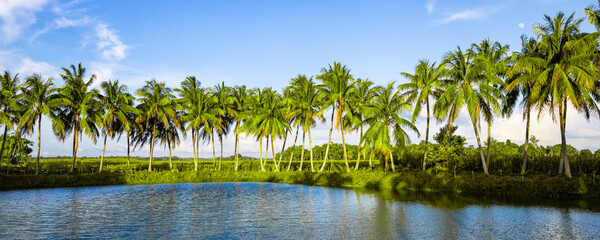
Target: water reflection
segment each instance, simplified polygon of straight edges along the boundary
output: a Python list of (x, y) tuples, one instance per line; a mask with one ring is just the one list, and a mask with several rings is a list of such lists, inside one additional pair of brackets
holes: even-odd
[[(445, 194), (401, 193), (365, 191), (281, 184), (258, 183), (203, 183), (195, 184), (120, 186), (14, 191), (0, 192), (0, 238), (204, 238), (337, 239), (341, 238), (362, 239), (397, 239), (401, 238), (416, 239), (561, 239), (594, 238), (600, 235), (600, 213), (588, 207), (599, 205), (587, 202), (557, 202), (552, 205), (538, 205), (516, 201), (511, 202), (454, 196)], [(588, 209), (572, 208), (587, 204)]]

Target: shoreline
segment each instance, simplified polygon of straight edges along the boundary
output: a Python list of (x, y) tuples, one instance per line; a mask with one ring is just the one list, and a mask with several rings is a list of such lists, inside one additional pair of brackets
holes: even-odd
[(418, 172), (406, 172), (394, 173), (378, 171), (359, 171), (346, 173), (332, 172), (315, 173), (311, 172), (265, 172), (243, 171), (238, 172), (205, 170), (196, 172), (154, 172), (150, 173), (142, 170), (116, 173), (60, 174), (34, 175), (26, 174), (0, 174), (0, 191), (48, 188), (124, 185), (188, 183), (217, 182), (261, 182), (299, 184), (311, 186), (337, 187), (353, 189), (390, 190), (397, 192), (407, 191), (418, 192), (455, 193), (460, 195), (479, 196), (489, 198), (500, 198), (513, 197), (537, 199), (542, 198), (560, 200), (600, 200), (600, 179), (595, 176), (587, 176), (575, 177), (570, 179), (563, 176), (548, 177), (544, 175), (516, 176), (503, 176), (485, 175), (480, 173), (462, 174), (455, 176), (448, 174), (433, 174)]

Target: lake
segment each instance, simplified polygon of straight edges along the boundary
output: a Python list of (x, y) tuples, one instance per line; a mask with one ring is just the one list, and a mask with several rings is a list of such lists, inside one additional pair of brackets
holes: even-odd
[(564, 202), (548, 205), (540, 205), (521, 202), (514, 204), (497, 201), (481, 201), (476, 199), (440, 194), (397, 194), (311, 186), (265, 183), (193, 183), (149, 185), (88, 187), (6, 191), (0, 192), (0, 239), (78, 238), (151, 238), (280, 239), (455, 239), (580, 239), (600, 238), (600, 212), (594, 209), (582, 208), (587, 202)]

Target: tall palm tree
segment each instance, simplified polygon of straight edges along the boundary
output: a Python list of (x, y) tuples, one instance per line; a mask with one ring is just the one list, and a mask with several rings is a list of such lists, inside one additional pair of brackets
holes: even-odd
[(482, 163), (484, 173), (488, 175), (488, 169), (482, 148), (480, 138), (481, 113), (491, 115), (491, 109), (485, 100), (502, 93), (500, 91), (488, 84), (497, 80), (491, 79), (489, 74), (483, 74), (482, 66), (475, 63), (474, 59), (475, 57), (472, 51), (468, 51), (464, 53), (459, 46), (457, 50), (450, 52), (444, 57), (444, 63), (447, 69), (446, 76), (450, 82), (443, 93), (434, 105), (434, 113), (438, 119), (448, 118), (448, 127), (455, 121), (462, 108), (466, 106), (476, 137)]
[[(264, 137), (268, 135), (263, 127), (260, 126), (260, 122), (258, 118), (252, 117), (242, 123), (241, 130), (247, 134), (245, 135), (253, 135), (260, 144), (259, 150), (260, 152), (259, 161), (260, 163), (261, 171), (266, 171), (265, 164), (268, 153), (265, 156), (264, 163), (263, 160), (263, 147), (262, 143)], [(250, 98), (249, 96), (248, 100), (250, 100), (248, 105), (249, 107), (248, 114), (255, 116), (260, 115), (264, 110), (266, 106), (267, 102), (267, 96), (272, 90), (271, 88), (259, 89), (261, 88), (256, 88), (249, 91)], [(268, 139), (267, 141), (267, 148), (268, 146)]]
[(23, 115), (20, 121), (19, 125), (28, 126), (32, 127), (37, 123), (38, 127), (37, 131), (38, 137), (36, 167), (36, 175), (39, 175), (39, 164), (41, 144), (41, 123), (42, 115), (46, 115), (51, 116), (53, 109), (58, 106), (58, 100), (55, 98), (57, 90), (52, 82), (52, 78), (43, 79), (40, 75), (33, 75), (26, 80), (22, 97), (26, 107), (27, 107), (27, 111)]
[(248, 91), (245, 86), (235, 86), (232, 90), (232, 101), (231, 108), (229, 108), (230, 112), (228, 113), (231, 118), (235, 120), (235, 130), (234, 128), (235, 140), (234, 150), (235, 158), (235, 163), (234, 170), (237, 171), (239, 164), (238, 158), (239, 152), (239, 141), (240, 127), (242, 122), (246, 120), (248, 116), (247, 114), (249, 101), (248, 96)]
[(17, 106), (19, 99), (19, 95), (21, 87), (19, 82), (18, 73), (13, 76), (6, 70), (3, 75), (0, 76), (0, 107), (3, 111), (0, 111), (0, 124), (4, 125), (4, 131), (2, 140), (2, 144), (0, 148), (0, 161), (3, 156), (7, 133), (10, 128), (11, 130), (15, 124), (18, 123), (18, 119), (14, 116)]
[(265, 94), (261, 106), (253, 117), (253, 125), (256, 127), (256, 131), (266, 136), (267, 138), (267, 152), (265, 158), (266, 163), (268, 152), (269, 137), (271, 142), (271, 148), (275, 172), (279, 171), (279, 166), (276, 160), (274, 152), (274, 139), (278, 136), (282, 137), (286, 134), (290, 127), (285, 117), (285, 108), (282, 103), (282, 96), (275, 91), (268, 89), (263, 93)]
[[(368, 79), (363, 79), (358, 78), (354, 83), (353, 87), (354, 89), (349, 99), (350, 111), (346, 113), (344, 117), (346, 122), (351, 125), (351, 131), (360, 131), (359, 139), (363, 137), (364, 131), (364, 112), (367, 107), (371, 106), (372, 102), (371, 101), (375, 90), (372, 86), (374, 83)], [(357, 155), (357, 160), (354, 168), (355, 172), (359, 167), (361, 156), (366, 157), (366, 153), (364, 149), (361, 148), (361, 145), (359, 141)]]
[[(325, 167), (328, 156), (329, 148), (331, 140), (331, 136), (334, 124), (335, 122), (336, 129), (341, 131), (345, 165), (349, 173), (350, 169), (347, 157), (344, 133), (346, 129), (346, 125), (343, 119), (344, 112), (349, 110), (348, 101), (354, 89), (352, 86), (354, 81), (349, 69), (345, 66), (343, 66), (338, 62), (334, 62), (333, 65), (329, 65), (328, 69), (324, 68), (321, 70), (321, 74), (315, 78), (322, 80), (323, 85), (322, 92), (326, 99), (325, 104), (327, 106), (332, 106), (332, 111), (331, 124), (328, 143), (325, 154), (323, 164), (319, 171), (323, 171)], [(337, 116), (334, 120), (334, 115)]]
[[(197, 142), (199, 142), (198, 134), (200, 129), (203, 124), (203, 113), (201, 109), (204, 106), (201, 102), (203, 99), (205, 91), (201, 86), (201, 82), (192, 76), (188, 76), (185, 80), (181, 82), (181, 87), (174, 90), (179, 93), (180, 98), (178, 99), (179, 103), (185, 111), (181, 116), (182, 122), (188, 122), (186, 130), (191, 130), (192, 138), (193, 157), (194, 159), (195, 171), (198, 171), (198, 155)], [(184, 135), (186, 131), (183, 131)]]
[(374, 99), (374, 104), (366, 108), (365, 114), (367, 117), (365, 120), (370, 126), (361, 140), (363, 144), (368, 145), (370, 149), (379, 152), (385, 156), (385, 168), (387, 171), (388, 165), (388, 158), (391, 162), (391, 170), (395, 172), (393, 149), (394, 145), (403, 147), (410, 144), (410, 139), (405, 129), (411, 130), (419, 134), (417, 129), (410, 120), (402, 118), (400, 115), (403, 111), (409, 110), (410, 106), (394, 88), (395, 82), (391, 82), (385, 87), (379, 87), (375, 90)]
[[(158, 122), (157, 127), (157, 137), (159, 140), (161, 145), (163, 145), (168, 149), (169, 159), (169, 167), (171, 171), (173, 171), (172, 156), (172, 149), (179, 145), (181, 142), (178, 129), (181, 127), (180, 122), (180, 118), (181, 113), (179, 111), (174, 118), (168, 118), (168, 125), (161, 121)], [(183, 132), (185, 132), (184, 128), (179, 129)]]
[(154, 146), (157, 134), (157, 128), (160, 123), (162, 126), (161, 131), (168, 131), (170, 127), (170, 121), (176, 118), (177, 105), (174, 100), (174, 96), (171, 89), (167, 87), (164, 82), (157, 82), (154, 78), (145, 84), (142, 88), (137, 90), (138, 100), (140, 103), (137, 108), (140, 109), (140, 119), (144, 125), (144, 134), (140, 136), (138, 143), (142, 145), (149, 140), (150, 146), (150, 155), (148, 171), (152, 173), (152, 165)]
[(218, 120), (214, 128), (217, 132), (220, 144), (220, 158), (218, 168), (217, 170), (221, 170), (223, 154), (223, 137), (229, 133), (230, 127), (232, 120), (229, 116), (228, 113), (232, 111), (231, 106), (234, 100), (231, 94), (231, 89), (225, 86), (223, 81), (221, 84), (215, 85), (215, 89), (213, 97), (215, 98), (216, 102), (215, 106), (221, 113), (216, 116)]
[(534, 57), (523, 61), (536, 66), (533, 67), (543, 69), (539, 77), (544, 81), (537, 81), (533, 88), (532, 94), (541, 106), (550, 109), (553, 120), (559, 119), (561, 138), (561, 159), (559, 165), (559, 174), (563, 173), (563, 167), (567, 176), (571, 177), (567, 153), (566, 132), (566, 122), (567, 110), (569, 102), (577, 111), (584, 113), (585, 118), (589, 118), (591, 114), (600, 115), (600, 111), (596, 103), (600, 98), (598, 91), (597, 80), (600, 76), (593, 60), (597, 57), (598, 32), (587, 34), (580, 33), (579, 26), (583, 19), (575, 19), (573, 14), (567, 17), (561, 11), (554, 18), (546, 15), (543, 24), (536, 25), (534, 29), (539, 41), (540, 49), (545, 53), (541, 56)]
[(431, 63), (427, 60), (420, 60), (418, 65), (414, 68), (416, 73), (412, 74), (404, 72), (400, 74), (409, 80), (409, 82), (404, 84), (399, 85), (398, 90), (403, 92), (402, 95), (406, 98), (408, 103), (414, 104), (411, 121), (414, 122), (421, 112), (422, 110), (422, 106), (425, 105), (427, 117), (426, 118), (425, 145), (425, 150), (422, 167), (422, 171), (426, 171), (426, 167), (428, 152), (428, 144), (430, 120), (431, 116), (430, 105), (430, 100), (437, 100), (443, 91), (442, 86), (444, 72), (445, 68), (444, 64), (436, 65), (436, 63)]
[[(297, 141), (299, 133), (300, 126), (302, 125), (302, 111), (300, 107), (301, 103), (301, 97), (298, 91), (298, 86), (292, 84), (297, 83), (298, 85), (299, 79), (306, 79), (306, 75), (301, 75), (299, 74), (296, 78), (292, 78), (291, 83), (293, 83), (285, 88), (284, 93), (284, 97), (283, 102), (286, 107), (287, 114), (286, 115), (290, 122), (290, 127), (296, 127), (294, 141), (291, 149), (292, 149), (287, 167), (287, 171), (290, 171), (294, 153), (293, 149), (295, 148)], [(283, 149), (281, 155), (283, 157)]]
[(127, 115), (130, 114), (140, 114), (130, 103), (131, 101), (131, 96), (127, 94), (128, 92), (127, 87), (123, 84), (119, 84), (118, 80), (113, 81), (109, 80), (101, 83), (102, 94), (100, 96), (102, 107), (106, 109), (103, 118), (102, 116), (103, 133), (104, 137), (102, 154), (100, 163), (99, 172), (100, 174), (102, 172), (103, 162), (106, 146), (107, 137), (114, 139), (117, 133), (120, 133), (122, 129), (128, 130), (130, 122)]
[[(585, 14), (588, 18), (588, 22), (593, 25), (596, 29), (598, 31), (600, 31), (600, 9), (597, 7), (593, 5), (589, 5), (586, 9), (585, 7)], [(598, 5), (600, 5), (600, 1), (598, 1)]]
[(498, 42), (492, 42), (488, 39), (484, 39), (480, 44), (471, 44), (471, 49), (475, 55), (474, 63), (483, 70), (482, 74), (486, 75), (485, 80), (488, 81), (486, 84), (500, 90), (499, 91), (489, 91), (494, 94), (486, 94), (485, 99), (486, 103), (492, 111), (487, 112), (487, 111), (482, 112), (488, 128), (487, 137), (488, 135), (487, 147), (486, 164), (489, 170), (491, 143), (491, 126), (493, 122), (494, 114), (496, 115), (501, 114), (501, 110), (502, 106), (505, 101), (504, 96), (501, 92), (504, 87), (502, 77), (504, 77), (506, 70), (506, 64), (509, 59), (507, 56), (509, 47), (508, 45), (503, 45)]
[(77, 66), (71, 65), (70, 69), (62, 68), (64, 72), (61, 76), (64, 82), (64, 86), (60, 90), (60, 95), (59, 97), (61, 106), (58, 111), (58, 119), (62, 119), (60, 123), (54, 123), (55, 132), (61, 133), (60, 140), (63, 140), (69, 133), (73, 132), (73, 150), (71, 170), (73, 173), (78, 148), (80, 135), (82, 132), (93, 139), (94, 144), (99, 135), (98, 124), (101, 123), (102, 109), (100, 102), (98, 99), (99, 91), (95, 89), (91, 89), (91, 85), (96, 78), (94, 74), (88, 81), (84, 80), (85, 72), (86, 69), (82, 67), (81, 63)]
[(315, 83), (312, 78), (307, 78), (303, 75), (297, 79), (298, 83), (293, 83), (291, 84), (298, 87), (297, 91), (300, 101), (298, 107), (301, 111), (300, 117), (302, 121), (303, 135), (303, 139), (302, 154), (303, 155), (304, 149), (304, 133), (307, 132), (309, 137), (309, 146), (311, 167), (311, 171), (315, 172), (314, 166), (311, 129), (316, 126), (317, 121), (323, 123), (326, 121), (323, 113), (326, 108), (323, 104), (324, 100), (324, 96), (318, 91), (322, 86)]
[(524, 153), (521, 174), (525, 173), (528, 159), (529, 137), (530, 127), (531, 111), (534, 106), (535, 100), (532, 96), (532, 91), (536, 81), (542, 80), (539, 77), (543, 69), (537, 66), (526, 63), (531, 59), (542, 54), (538, 46), (538, 42), (533, 38), (523, 36), (521, 37), (522, 47), (521, 52), (513, 53), (512, 66), (507, 70), (507, 75), (505, 91), (507, 96), (507, 103), (504, 111), (510, 115), (516, 104), (517, 99), (520, 94), (522, 100), (520, 104), (522, 109), (523, 118), (526, 122)]

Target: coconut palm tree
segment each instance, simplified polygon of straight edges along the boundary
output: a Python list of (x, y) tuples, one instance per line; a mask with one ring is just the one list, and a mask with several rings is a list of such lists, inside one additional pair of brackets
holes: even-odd
[(561, 159), (559, 165), (559, 174), (563, 173), (563, 167), (567, 176), (571, 177), (567, 153), (566, 132), (566, 117), (569, 103), (587, 118), (591, 115), (600, 115), (600, 111), (596, 103), (600, 98), (598, 91), (597, 80), (600, 76), (597, 69), (592, 60), (596, 58), (599, 32), (584, 34), (580, 33), (579, 26), (583, 19), (575, 19), (573, 14), (567, 17), (561, 12), (554, 17), (545, 15), (543, 24), (536, 25), (534, 29), (539, 41), (539, 47), (544, 54), (526, 60), (522, 60), (523, 64), (531, 65), (542, 70), (538, 78), (543, 79), (534, 83), (532, 94), (538, 105), (549, 109), (553, 120), (559, 119), (561, 138)]
[(191, 75), (181, 82), (181, 87), (174, 90), (179, 93), (179, 97), (178, 101), (179, 103), (185, 111), (185, 112), (181, 114), (181, 118), (182, 122), (186, 122), (187, 126), (183, 132), (185, 136), (186, 130), (191, 130), (192, 138), (193, 157), (194, 159), (195, 171), (198, 171), (198, 149), (197, 148), (199, 140), (198, 133), (203, 124), (203, 114), (202, 110), (204, 106), (201, 102), (205, 96), (205, 91), (201, 86), (201, 82)]
[(543, 69), (527, 63), (530, 59), (542, 54), (538, 46), (538, 42), (533, 38), (523, 36), (521, 37), (522, 47), (521, 52), (513, 53), (512, 66), (507, 70), (507, 75), (505, 91), (507, 96), (507, 103), (505, 106), (503, 111), (508, 113), (509, 116), (515, 107), (517, 99), (520, 95), (522, 99), (520, 103), (523, 115), (523, 118), (526, 122), (525, 140), (524, 149), (524, 154), (521, 174), (525, 174), (528, 158), (529, 136), (530, 129), (531, 111), (534, 106), (535, 100), (532, 96), (532, 91), (536, 81), (542, 80), (539, 77)]
[(500, 91), (490, 91), (491, 94), (486, 94), (485, 99), (486, 103), (492, 111), (488, 112), (486, 111), (482, 112), (487, 124), (487, 137), (488, 135), (487, 147), (486, 164), (489, 170), (491, 143), (491, 126), (495, 115), (501, 114), (501, 109), (505, 100), (501, 90), (504, 88), (502, 79), (506, 71), (506, 64), (509, 59), (507, 56), (509, 47), (508, 45), (503, 45), (498, 42), (493, 43), (488, 39), (484, 39), (480, 44), (471, 44), (471, 49), (475, 55), (474, 63), (483, 70), (482, 74), (486, 75), (485, 80), (489, 82), (485, 83), (497, 89)]
[[(321, 93), (325, 96), (326, 101), (324, 101), (325, 106), (332, 106), (332, 111), (331, 124), (328, 143), (325, 154), (323, 164), (319, 171), (323, 171), (328, 157), (329, 148), (331, 141), (331, 136), (334, 124), (335, 122), (336, 129), (341, 131), (345, 165), (346, 165), (346, 171), (350, 171), (349, 165), (346, 152), (345, 137), (344, 133), (346, 129), (346, 125), (343, 119), (344, 112), (349, 110), (348, 101), (354, 89), (352, 85), (354, 81), (349, 69), (345, 66), (343, 66), (338, 62), (334, 62), (333, 65), (329, 65), (328, 69), (324, 68), (321, 70), (321, 74), (315, 78), (322, 80), (323, 85)], [(337, 116), (334, 120), (334, 115)]]
[(235, 130), (234, 128), (235, 140), (234, 150), (235, 158), (235, 163), (234, 170), (237, 171), (239, 166), (238, 156), (239, 152), (239, 141), (240, 127), (242, 122), (246, 120), (248, 116), (247, 114), (249, 101), (248, 96), (248, 91), (245, 86), (236, 86), (233, 88), (231, 93), (232, 97), (232, 103), (230, 109), (229, 107), (230, 112), (228, 113), (231, 118), (235, 120)]
[[(345, 120), (344, 121), (351, 125), (350, 130), (353, 131), (360, 131), (359, 139), (363, 137), (364, 131), (363, 127), (365, 123), (364, 121), (364, 113), (365, 109), (371, 105), (374, 92), (374, 88), (372, 86), (374, 83), (368, 79), (363, 79), (358, 78), (354, 83), (353, 87), (354, 89), (350, 97), (348, 102), (351, 107), (349, 109), (352, 111), (347, 112), (345, 116), (344, 115)], [(359, 141), (357, 156), (357, 160), (354, 169), (355, 171), (358, 170), (361, 156), (366, 157), (366, 153), (364, 149), (361, 148), (361, 145)]]
[[(266, 155), (268, 155), (268, 139), (270, 138), (275, 173), (279, 171), (279, 166), (276, 160), (274, 152), (274, 140), (277, 136), (284, 137), (289, 130), (290, 126), (285, 117), (286, 114), (284, 105), (282, 103), (282, 96), (275, 91), (266, 90), (261, 109), (260, 107), (257, 112), (259, 114), (253, 115), (254, 126), (256, 126), (258, 132), (263, 133), (267, 138), (267, 151)], [(265, 163), (267, 158), (265, 155)]]
[(2, 144), (0, 148), (0, 161), (4, 154), (4, 149), (8, 130), (18, 123), (18, 119), (14, 115), (19, 99), (19, 95), (21, 87), (19, 82), (18, 73), (13, 76), (7, 71), (5, 71), (4, 75), (0, 75), (0, 107), (3, 111), (0, 111), (0, 124), (4, 125), (4, 130)]
[[(272, 92), (271, 88), (259, 89), (261, 88), (257, 88), (249, 90), (249, 110), (248, 114), (251, 114), (253, 117), (248, 119), (241, 124), (241, 130), (246, 133), (246, 136), (251, 135), (255, 136), (256, 140), (259, 141), (260, 145), (259, 149), (260, 153), (259, 159), (261, 171), (266, 171), (265, 164), (268, 153), (268, 151), (263, 162), (263, 147), (262, 143), (264, 137), (269, 135), (265, 132), (265, 128), (261, 127), (259, 119), (254, 117), (262, 113), (265, 109), (267, 96), (270, 92)], [(268, 139), (267, 141), (267, 148), (268, 146)]]
[(218, 120), (214, 126), (218, 136), (220, 144), (220, 158), (218, 168), (217, 170), (221, 170), (223, 154), (223, 137), (227, 135), (229, 132), (232, 121), (228, 114), (228, 113), (232, 111), (232, 104), (234, 100), (231, 94), (231, 89), (225, 86), (223, 81), (221, 84), (215, 85), (215, 91), (213, 92), (213, 96), (216, 100), (216, 104), (215, 106), (221, 113), (216, 116)]
[(144, 131), (137, 135), (139, 136), (137, 141), (140, 147), (149, 140), (150, 146), (150, 155), (148, 171), (152, 173), (152, 165), (154, 146), (157, 135), (157, 128), (160, 123), (164, 127), (159, 130), (164, 131), (169, 130), (171, 120), (176, 118), (177, 105), (174, 100), (174, 96), (171, 89), (167, 87), (164, 82), (157, 82), (154, 78), (145, 84), (142, 88), (137, 90), (136, 94), (139, 96), (138, 101), (140, 101), (138, 108), (140, 112), (140, 120), (144, 125)]
[(474, 60), (475, 57), (473, 51), (468, 51), (464, 53), (459, 46), (457, 50), (447, 53), (443, 62), (446, 66), (446, 76), (450, 82), (443, 93), (434, 105), (434, 113), (438, 119), (448, 118), (448, 126), (451, 126), (458, 116), (459, 112), (466, 106), (476, 137), (482, 163), (484, 173), (488, 175), (488, 169), (482, 148), (480, 138), (480, 133), (481, 113), (491, 115), (491, 110), (486, 100), (502, 92), (487, 83), (496, 81), (490, 78), (490, 74), (483, 74), (482, 65), (477, 65)]
[(39, 175), (39, 164), (41, 144), (41, 120), (43, 115), (51, 116), (53, 109), (58, 106), (58, 102), (55, 98), (58, 89), (54, 86), (52, 78), (43, 79), (40, 75), (33, 75), (26, 80), (22, 96), (25, 105), (27, 110), (23, 115), (18, 125), (31, 127), (30, 131), (32, 131), (33, 126), (37, 123), (38, 127), (37, 131), (38, 135), (36, 166), (36, 175)]
[[(593, 5), (589, 5), (586, 9), (585, 7), (585, 14), (588, 18), (588, 22), (593, 25), (596, 29), (598, 31), (600, 31), (600, 9), (597, 7)], [(600, 5), (600, 1), (598, 1), (598, 5)]]
[(373, 100), (374, 104), (365, 109), (365, 115), (367, 116), (365, 120), (370, 126), (365, 133), (363, 137), (360, 141), (374, 151), (379, 152), (385, 156), (385, 170), (388, 170), (388, 160), (389, 158), (392, 171), (395, 172), (393, 149), (394, 145), (402, 148), (410, 143), (410, 139), (405, 129), (411, 130), (418, 134), (420, 133), (410, 120), (400, 117), (401, 112), (409, 110), (410, 106), (394, 88), (395, 82), (391, 82), (385, 87), (380, 87), (376, 88)]
[[(157, 127), (157, 136), (156, 136), (159, 140), (161, 145), (168, 149), (169, 159), (169, 167), (171, 171), (173, 171), (172, 156), (172, 149), (179, 145), (181, 142), (178, 129), (183, 132), (185, 132), (185, 128), (179, 128), (183, 125), (180, 124), (181, 112), (177, 112), (175, 117), (168, 119), (168, 125), (161, 121), (158, 122)], [(177, 106), (178, 109), (181, 106)]]
[(436, 66), (436, 63), (431, 63), (427, 60), (420, 60), (418, 65), (415, 68), (415, 73), (413, 74), (402, 72), (401, 75), (408, 79), (410, 82), (398, 86), (398, 90), (403, 92), (402, 95), (407, 101), (407, 103), (414, 104), (411, 121), (414, 122), (421, 112), (424, 104), (426, 108), (426, 115), (425, 150), (422, 167), (422, 171), (426, 171), (426, 167), (428, 152), (428, 142), (431, 113), (430, 108), (430, 100), (436, 101), (443, 91), (442, 86), (445, 66), (442, 64)]
[(103, 162), (106, 146), (107, 137), (114, 139), (116, 135), (124, 130), (129, 129), (130, 122), (127, 116), (129, 114), (138, 114), (137, 109), (130, 105), (131, 97), (128, 93), (127, 87), (123, 84), (119, 84), (118, 80), (113, 81), (109, 80), (101, 83), (102, 94), (100, 95), (100, 99), (105, 110), (104, 116), (102, 118), (102, 123), (103, 127), (102, 131), (104, 136), (103, 147), (99, 170), (99, 174), (102, 172)]
[[(297, 84), (302, 81), (301, 79), (306, 79), (306, 75), (301, 75), (299, 74), (296, 78), (292, 78), (291, 85), (287, 86), (284, 92), (284, 97), (283, 102), (286, 107), (287, 114), (286, 115), (290, 122), (290, 127), (296, 127), (294, 141), (291, 149), (295, 148), (297, 141), (299, 133), (300, 126), (302, 125), (302, 111), (300, 107), (301, 103), (301, 97), (298, 91), (298, 86), (293, 84)], [(291, 170), (291, 165), (294, 155), (294, 151), (292, 150), (290, 156), (287, 168), (287, 172)], [(283, 149), (281, 155), (283, 157)]]
[(97, 78), (94, 74), (86, 81), (84, 78), (86, 69), (82, 67), (81, 63), (77, 67), (71, 64), (70, 69), (62, 68), (64, 72), (61, 76), (64, 82), (64, 84), (60, 91), (58, 99), (60, 99), (60, 108), (58, 109), (57, 118), (61, 120), (60, 123), (54, 122), (55, 133), (59, 133), (59, 140), (64, 140), (68, 134), (73, 133), (73, 150), (71, 170), (73, 173), (78, 148), (80, 135), (83, 133), (92, 139), (95, 144), (99, 135), (98, 124), (101, 124), (102, 107), (98, 98), (99, 91), (91, 88), (93, 81)]

